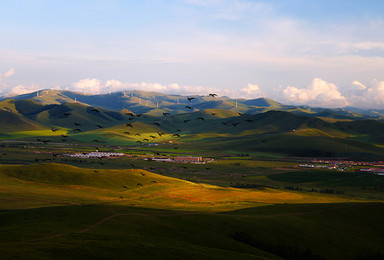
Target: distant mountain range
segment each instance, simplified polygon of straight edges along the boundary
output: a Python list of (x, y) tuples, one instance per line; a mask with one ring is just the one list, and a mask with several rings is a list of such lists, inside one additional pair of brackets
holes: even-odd
[(42, 140), (56, 142), (74, 142), (137, 146), (150, 143), (167, 144), (171, 142), (184, 147), (195, 146), (201, 149), (247, 152), (260, 152), (277, 153), (292, 156), (340, 156), (364, 158), (384, 158), (384, 122), (374, 118), (360, 110), (329, 109), (289, 106), (264, 98), (249, 100), (240, 99), (236, 100), (225, 97), (164, 95), (160, 93), (139, 91), (123, 92), (101, 95), (86, 95), (67, 91), (45, 90), (37, 93), (18, 96), (0, 101), (0, 139), (33, 141)]
[(109, 94), (91, 95), (70, 91), (53, 90), (42, 90), (37, 92), (16, 96), (9, 98), (0, 98), (0, 101), (8, 99), (20, 100), (31, 99), (43, 105), (48, 105), (70, 103), (79, 103), (108, 110), (119, 111), (127, 109), (135, 113), (144, 113), (152, 115), (162, 115), (163, 112), (174, 114), (196, 111), (207, 109), (221, 109), (230, 110), (243, 113), (256, 114), (274, 110), (290, 112), (299, 115), (343, 119), (363, 119), (371, 118), (380, 120), (384, 119), (384, 110), (367, 110), (351, 107), (340, 109), (317, 108), (306, 106), (299, 106), (285, 105), (267, 98), (249, 99), (234, 99), (226, 97), (213, 97), (208, 95), (204, 96), (187, 96), (164, 94), (156, 92), (136, 91), (137, 90), (118, 92)]

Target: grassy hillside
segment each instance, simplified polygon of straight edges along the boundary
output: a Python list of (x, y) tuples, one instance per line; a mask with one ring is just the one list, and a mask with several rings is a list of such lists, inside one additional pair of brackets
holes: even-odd
[[(382, 249), (384, 228), (382, 221), (383, 203), (363, 203), (345, 196), (307, 193), (269, 189), (235, 189), (195, 183), (167, 177), (138, 169), (115, 170), (103, 169), (85, 169), (59, 164), (42, 164), (38, 165), (0, 165), (0, 248), (3, 259), (92, 259), (96, 258), (125, 259), (214, 259), (351, 259), (362, 257), (369, 259), (384, 254)], [(275, 175), (281, 181), (288, 181), (286, 175)]]
[(21, 131), (29, 131), (47, 129), (43, 125), (33, 121), (25, 118), (15, 113), (4, 110), (0, 110), (0, 133), (5, 133)]

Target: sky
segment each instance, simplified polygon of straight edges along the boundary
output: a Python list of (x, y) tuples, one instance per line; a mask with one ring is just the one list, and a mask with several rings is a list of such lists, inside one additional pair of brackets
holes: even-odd
[(216, 93), (220, 96), (248, 99), (266, 97), (285, 104), (318, 106), (331, 108), (352, 106), (363, 108), (384, 109), (384, 0), (263, 0), (168, 0), (0, 0), (0, 96), (11, 96), (35, 91), (41, 89), (65, 89), (92, 94), (105, 93), (132, 89), (184, 95)]

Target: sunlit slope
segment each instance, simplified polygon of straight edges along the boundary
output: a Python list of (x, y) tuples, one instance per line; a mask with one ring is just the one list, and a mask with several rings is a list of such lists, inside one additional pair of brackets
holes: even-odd
[(246, 190), (231, 188), (225, 188), (204, 184), (198, 184), (168, 177), (137, 169), (117, 170), (102, 170), (84, 169), (66, 165), (56, 164), (44, 164), (23, 166), (16, 165), (10, 166), (4, 165), (0, 166), (0, 209), (39, 207), (46, 205), (89, 204), (107, 203), (154, 208), (168, 208), (184, 210), (224, 211), (277, 203), (316, 203), (345, 202), (354, 200), (342, 197), (282, 191), (270, 189), (258, 190)]
[(0, 132), (3, 133), (22, 131), (30, 131), (46, 129), (43, 125), (23, 117), (15, 113), (4, 110), (0, 110)]

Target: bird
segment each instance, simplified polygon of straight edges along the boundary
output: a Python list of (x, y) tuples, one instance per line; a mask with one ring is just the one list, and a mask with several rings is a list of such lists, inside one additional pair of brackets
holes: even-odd
[(217, 96), (217, 94), (211, 93), (210, 92), (209, 96), (213, 97)]
[(81, 125), (82, 124), (76, 122), (74, 123), (76, 127), (80, 127)]
[(187, 169), (187, 167), (185, 166), (181, 166), (181, 168)]
[(140, 183), (137, 183), (136, 185), (137, 187), (141, 187), (144, 186)]
[(165, 133), (160, 132), (157, 132), (157, 133), (160, 137)]
[(67, 116), (73, 115), (71, 113), (67, 112), (63, 114), (65, 115), (63, 116), (69, 117)]
[(214, 116), (218, 113), (211, 113), (212, 116)]
[(141, 134), (140, 133), (136, 133), (135, 136), (141, 136)]
[(131, 163), (132, 164), (128, 164), (131, 165), (134, 169), (135, 167), (135, 165)]
[(239, 112), (238, 113), (240, 116), (244, 114), (243, 113)]
[(140, 172), (140, 173), (142, 176), (146, 176), (146, 174)]
[(67, 138), (69, 136), (62, 134), (63, 139), (64, 138)]
[(149, 141), (149, 139), (145, 138), (144, 137), (143, 141)]
[(123, 133), (129, 135), (131, 133), (127, 132), (125, 132)]
[(158, 137), (151, 135), (150, 136), (151, 138), (156, 139)]
[(223, 125), (227, 125), (227, 123), (226, 122), (222, 122)]
[(96, 125), (97, 127), (102, 128), (104, 127), (100, 125)]
[(42, 142), (45, 144), (48, 142), (50, 142), (50, 140), (44, 140), (43, 138)]
[(51, 131), (54, 132), (58, 131), (59, 130), (61, 129), (56, 129), (52, 127), (51, 126)]
[(134, 117), (134, 114), (132, 113), (126, 113), (126, 115), (128, 115), (132, 117)]
[(202, 117), (199, 117), (195, 119), (199, 119), (203, 121), (204, 121), (206, 120)]
[(73, 128), (73, 132), (77, 131), (78, 132), (82, 132), (82, 130), (78, 128), (74, 129)]
[(179, 129), (177, 129), (176, 132), (181, 132), (181, 130)]
[(186, 121), (185, 119), (183, 120), (185, 124), (186, 123), (190, 121), (190, 120), (187, 119)]
[(62, 139), (62, 141), (67, 141), (67, 139)]
[(139, 119), (143, 114), (136, 114), (136, 115)]
[(94, 170), (94, 173), (98, 173), (98, 171), (96, 170)]
[(249, 122), (250, 123), (254, 121), (250, 119), (245, 119), (247, 120), (243, 120)]
[(155, 125), (160, 126), (160, 123), (154, 122), (156, 123), (152, 123)]
[(185, 108), (190, 109), (191, 109), (193, 108), (189, 106), (185, 106)]
[(123, 188), (128, 189), (126, 186), (122, 186)]
[(171, 135), (174, 137), (180, 137), (180, 135), (176, 133), (176, 134)]
[(196, 98), (193, 97), (188, 97), (188, 99), (187, 97), (188, 101), (192, 102), (190, 101)]
[(165, 112), (163, 112), (163, 115), (166, 116), (171, 115), (169, 113)]
[(61, 154), (57, 153), (52, 153), (53, 156), (56, 157)]
[(130, 123), (126, 123), (126, 126), (129, 127), (133, 128), (133, 125)]
[(123, 199), (123, 197), (121, 196), (118, 198)]
[(99, 144), (100, 141), (96, 139), (91, 140), (94, 142), (98, 142)]
[(95, 112), (99, 113), (100, 111), (96, 109), (92, 109), (89, 111), (94, 112)]
[(138, 143), (142, 144), (142, 142), (140, 141), (135, 141)]
[(237, 123), (233, 123), (231, 124), (235, 127), (241, 123), (238, 122)]
[(135, 118), (131, 117), (127, 119), (130, 121), (134, 119)]

